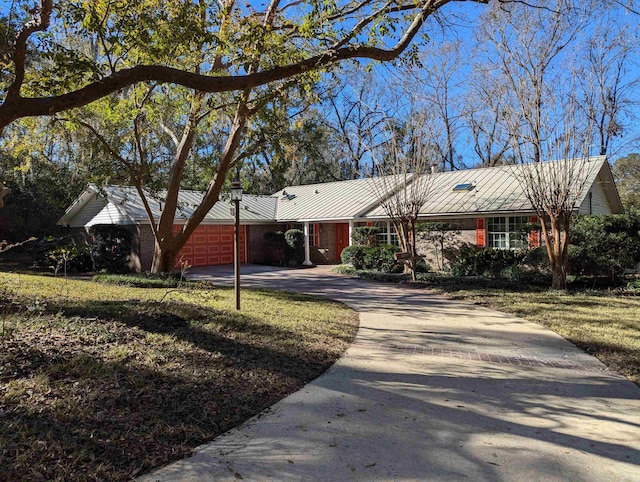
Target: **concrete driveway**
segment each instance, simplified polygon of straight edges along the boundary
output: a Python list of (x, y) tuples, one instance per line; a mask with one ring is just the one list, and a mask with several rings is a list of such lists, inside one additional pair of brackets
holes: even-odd
[[(360, 328), (355, 342), (329, 372), (259, 415), (202, 447), (192, 456), (149, 475), (143, 480), (413, 480), (536, 481), (541, 480), (640, 481), (640, 389), (557, 335), (537, 325), (509, 315), (400, 286), (351, 279), (331, 273), (328, 266), (296, 271), (243, 265), (242, 284), (323, 295), (343, 302), (360, 312)], [(231, 268), (193, 269), (190, 277), (222, 283), (232, 283)]]

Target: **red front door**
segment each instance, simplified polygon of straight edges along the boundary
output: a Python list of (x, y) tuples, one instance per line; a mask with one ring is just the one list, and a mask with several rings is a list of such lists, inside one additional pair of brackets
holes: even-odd
[(345, 247), (349, 246), (349, 223), (337, 223), (336, 226), (336, 244), (337, 262), (341, 262), (341, 255), (342, 251)]

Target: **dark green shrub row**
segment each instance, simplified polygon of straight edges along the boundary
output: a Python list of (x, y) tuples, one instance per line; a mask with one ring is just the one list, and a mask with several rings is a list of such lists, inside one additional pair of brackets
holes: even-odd
[(71, 236), (55, 237), (50, 236), (39, 241), (36, 250), (34, 260), (34, 267), (52, 269), (57, 272), (67, 273), (72, 272), (83, 272), (92, 270), (93, 264), (89, 247), (83, 240), (78, 240)]
[(373, 270), (384, 273), (400, 273), (403, 269), (402, 265), (394, 260), (394, 253), (399, 252), (399, 248), (394, 245), (386, 245), (375, 246), (355, 245), (344, 248), (341, 254), (342, 263), (352, 265), (355, 269), (362, 270)]
[(130, 271), (129, 265), (134, 239), (133, 233), (131, 229), (125, 226), (109, 225), (95, 225), (89, 228), (89, 235), (91, 236), (90, 249), (94, 270), (105, 270), (110, 273), (124, 273)]
[(129, 265), (134, 239), (133, 231), (129, 227), (112, 225), (96, 225), (89, 228), (89, 238), (69, 236), (55, 238), (50, 236), (39, 241), (34, 261), (34, 266), (44, 268), (50, 268), (56, 272), (82, 272), (103, 270), (112, 273), (124, 273), (130, 271)]
[(633, 269), (640, 261), (640, 213), (632, 212), (621, 215), (596, 215), (582, 216), (575, 219), (573, 224), (569, 255), (572, 272), (578, 275), (605, 275), (613, 277), (619, 276), (627, 269)]
[(401, 273), (386, 273), (375, 270), (357, 269), (351, 266), (343, 264), (335, 268), (334, 271), (341, 274), (345, 274), (359, 277), (360, 278), (376, 281), (389, 282), (396, 282), (407, 281), (410, 279), (410, 275)]
[(279, 231), (270, 231), (263, 234), (264, 243), (267, 247), (281, 252), (280, 258), (277, 262), (278, 265), (289, 266), (300, 266), (304, 261), (304, 234), (301, 230), (295, 229), (290, 229), (285, 232)]
[(457, 257), (452, 261), (451, 268), (452, 274), (459, 276), (482, 276), (490, 278), (494, 278), (505, 277), (510, 278), (519, 276), (518, 269), (522, 266), (526, 256), (526, 251), (501, 250), (486, 248), (481, 249), (471, 246), (463, 246), (458, 251)]

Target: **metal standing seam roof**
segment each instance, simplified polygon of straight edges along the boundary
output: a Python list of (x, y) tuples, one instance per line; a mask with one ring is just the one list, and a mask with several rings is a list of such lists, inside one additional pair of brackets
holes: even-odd
[[(379, 193), (392, 188), (393, 183), (380, 178), (371, 178), (296, 186), (289, 186), (270, 196), (242, 195), (240, 216), (242, 224), (260, 224), (278, 222), (292, 222), (387, 218), (386, 213), (380, 205)], [(420, 211), (421, 216), (458, 216), (494, 213), (532, 213), (533, 209), (526, 196), (518, 177), (522, 169), (532, 169), (531, 165), (511, 165), (489, 168), (481, 168), (432, 174), (432, 186), (429, 198)], [(68, 224), (92, 196), (103, 195), (126, 218), (139, 223), (148, 223), (147, 215), (141, 200), (135, 188), (110, 186), (100, 189), (91, 184), (60, 220), (58, 224)], [(577, 195), (576, 207), (582, 203), (600, 172), (610, 172), (605, 156), (590, 157), (583, 166), (584, 160), (552, 161), (541, 163), (538, 168), (550, 170), (560, 162), (579, 163), (586, 181), (584, 190)], [(204, 196), (204, 192), (184, 190), (179, 194), (179, 207), (176, 217), (176, 223), (186, 222)], [(230, 202), (222, 200), (215, 204), (203, 221), (204, 224), (230, 224), (234, 222)], [(148, 193), (149, 204), (156, 219), (160, 216), (163, 200), (160, 192), (157, 198)], [(471, 184), (474, 188), (454, 191), (454, 187), (460, 184)], [(615, 189), (611, 184), (609, 196), (617, 197), (611, 201), (620, 205)]]
[(277, 199), (277, 221), (313, 221), (351, 219), (359, 217), (363, 213), (379, 205), (378, 191), (385, 192), (388, 187), (381, 178), (370, 178), (305, 185), (289, 186), (275, 193), (273, 197)]
[[(510, 165), (490, 168), (483, 168), (430, 174), (434, 179), (429, 199), (420, 210), (420, 216), (441, 216), (513, 212), (532, 213), (533, 209), (519, 180), (524, 169), (534, 169), (533, 165)], [(539, 167), (543, 172), (549, 172), (562, 162), (575, 163), (581, 168), (586, 163), (587, 168), (580, 171), (581, 175), (586, 176), (585, 188), (576, 197), (576, 207), (581, 204), (606, 161), (606, 156), (590, 157), (587, 161), (580, 159), (543, 162)], [(377, 206), (365, 215), (373, 218), (386, 217), (383, 207)], [(473, 185), (473, 189), (461, 191), (454, 191), (455, 185), (469, 183)]]
[[(70, 219), (74, 217), (85, 202), (93, 195), (105, 196), (108, 202), (119, 210), (123, 215), (138, 223), (148, 223), (148, 218), (142, 200), (134, 187), (107, 186), (99, 188), (91, 184), (59, 221), (58, 224), (70, 224)], [(276, 200), (270, 196), (259, 196), (244, 194), (240, 206), (240, 219), (243, 224), (274, 222), (276, 211)], [(175, 222), (178, 224), (183, 223), (192, 216), (197, 206), (201, 203), (204, 193), (199, 191), (181, 190), (179, 196)], [(231, 209), (233, 204), (226, 200), (219, 200), (207, 214), (203, 220), (204, 224), (231, 224), (235, 221)], [(163, 192), (158, 193), (157, 197), (145, 190), (146, 196), (153, 215), (156, 219), (160, 218), (163, 203)]]

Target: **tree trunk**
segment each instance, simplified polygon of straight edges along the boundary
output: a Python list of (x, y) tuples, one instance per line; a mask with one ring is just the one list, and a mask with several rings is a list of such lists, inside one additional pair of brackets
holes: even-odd
[(552, 289), (566, 289), (567, 280), (566, 275), (568, 258), (566, 255), (565, 243), (567, 234), (563, 240), (561, 225), (562, 220), (558, 216), (553, 216), (550, 220), (551, 228), (553, 237), (552, 250), (551, 255), (553, 259), (552, 264)]
[(168, 236), (164, 236), (158, 231), (158, 239), (156, 240), (151, 270), (152, 273), (171, 273), (175, 267), (177, 255), (181, 246), (178, 246), (177, 239), (173, 237), (171, 232)]
[(552, 278), (552, 288), (561, 290), (566, 288), (567, 282), (566, 272), (565, 267), (562, 263), (556, 262), (553, 267)]

